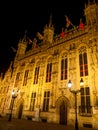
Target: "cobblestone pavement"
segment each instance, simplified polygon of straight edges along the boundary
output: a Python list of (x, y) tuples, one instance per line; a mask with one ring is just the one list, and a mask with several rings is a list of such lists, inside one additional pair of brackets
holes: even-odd
[[(14, 119), (13, 119), (9, 122), (7, 118), (0, 118), (0, 130), (74, 130), (74, 127), (72, 126), (68, 126), (56, 124), (43, 122), (39, 122), (30, 120), (20, 119), (22, 120)], [(79, 130), (96, 130), (98, 129), (86, 128), (79, 128)]]

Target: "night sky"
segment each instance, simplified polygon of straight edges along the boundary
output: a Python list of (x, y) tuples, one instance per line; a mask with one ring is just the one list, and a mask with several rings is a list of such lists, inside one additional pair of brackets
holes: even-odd
[(85, 23), (84, 12), (84, 6), (86, 2), (87, 4), (87, 0), (69, 0), (55, 1), (57, 2), (49, 0), (51, 1), (46, 0), (46, 2), (36, 0), (36, 2), (32, 1), (20, 1), (16, 1), (15, 3), (15, 0), (10, 2), (11, 1), (5, 2), (5, 1), (0, 4), (1, 7), (0, 12), (0, 29), (1, 33), (0, 42), (0, 73), (6, 71), (9, 65), (11, 60), (13, 60), (15, 54), (14, 53), (11, 48), (12, 47), (17, 48), (17, 45), (20, 38), (22, 38), (25, 33), (26, 30), (27, 32), (27, 36), (31, 38), (32, 40), (35, 36), (36, 37), (37, 32), (40, 32), (42, 35), (44, 28), (44, 26), (49, 23), (49, 19), (51, 14), (52, 14), (52, 22), (55, 28), (55, 33), (59, 34), (60, 32), (61, 34), (62, 27), (65, 28), (66, 24), (65, 15), (67, 15), (71, 21), (75, 26), (79, 25), (80, 18), (82, 18), (84, 21)]

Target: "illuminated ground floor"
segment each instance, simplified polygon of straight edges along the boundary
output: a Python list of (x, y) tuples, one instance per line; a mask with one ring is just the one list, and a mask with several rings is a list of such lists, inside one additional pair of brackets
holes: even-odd
[[(12, 118), (23, 119), (23, 118), (26, 119), (35, 121), (39, 121), (53, 123), (61, 124), (66, 125), (73, 125), (74, 127), (76, 117), (75, 110), (75, 108), (72, 108), (69, 103), (69, 101), (66, 96), (62, 96), (60, 97), (59, 97), (55, 104), (55, 106), (51, 106), (48, 112), (46, 112), (42, 111), (39, 107), (36, 107), (36, 109), (34, 111), (24, 110), (24, 104), (23, 100), (18, 101), (14, 108), (13, 109), (12, 114)], [(92, 113), (87, 115), (87, 114), (85, 115), (84, 113), (84, 115), (79, 113), (79, 109), (77, 112), (78, 123), (79, 127), (97, 128), (98, 128), (98, 109), (93, 109), (92, 107)], [(2, 113), (2, 109), (1, 111), (1, 115), (3, 115), (9, 117), (9, 115), (11, 112), (11, 110), (4, 109)]]

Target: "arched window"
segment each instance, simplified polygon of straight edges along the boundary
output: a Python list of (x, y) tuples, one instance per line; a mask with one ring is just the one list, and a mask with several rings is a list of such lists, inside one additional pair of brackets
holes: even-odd
[(67, 74), (68, 64), (67, 55), (65, 54), (62, 55), (61, 64), (61, 80), (66, 80), (67, 78)]
[(39, 71), (40, 67), (38, 62), (35, 68), (34, 79), (34, 84), (37, 84), (38, 83)]
[(28, 77), (29, 71), (30, 70), (25, 70), (24, 78), (23, 85), (24, 86), (28, 85), (27, 84)]
[(49, 103), (50, 95), (50, 91), (45, 91), (44, 94), (44, 99), (43, 106), (43, 110), (44, 112), (48, 112), (49, 110)]
[(30, 107), (30, 111), (34, 111), (35, 102), (36, 98), (36, 92), (32, 92), (31, 97)]
[(46, 82), (51, 82), (51, 78), (52, 70), (52, 62), (51, 58), (49, 58), (47, 63), (46, 74)]
[(80, 73), (80, 77), (83, 76), (87, 76), (88, 74), (88, 68), (87, 55), (86, 48), (84, 46), (80, 48), (79, 57), (79, 61)]
[(17, 87), (20, 79), (20, 73), (19, 71), (16, 75), (16, 78), (14, 87)]

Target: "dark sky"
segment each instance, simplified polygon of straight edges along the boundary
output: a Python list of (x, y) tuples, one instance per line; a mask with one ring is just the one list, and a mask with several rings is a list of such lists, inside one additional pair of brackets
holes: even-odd
[(62, 27), (66, 27), (65, 16), (66, 14), (74, 25), (79, 25), (79, 20), (84, 17), (84, 4), (87, 3), (87, 0), (59, 0), (55, 2), (56, 1), (43, 0), (46, 2), (40, 1), (35, 0), (37, 1), (32, 0), (32, 1), (27, 0), (23, 1), (16, 1), (15, 3), (15, 0), (14, 1), (2, 2), (0, 6), (1, 6), (0, 21), (0, 29), (1, 33), (0, 46), (0, 73), (5, 71), (9, 65), (10, 62), (13, 58), (13, 52), (11, 48), (12, 46), (16, 49), (19, 39), (24, 35), (25, 31), (26, 30), (27, 30), (27, 34), (31, 39), (35, 37), (36, 37), (37, 32), (38, 32), (42, 33), (45, 25), (49, 22), (49, 18), (52, 13), (52, 21), (55, 28), (55, 33), (60, 33), (62, 29)]

